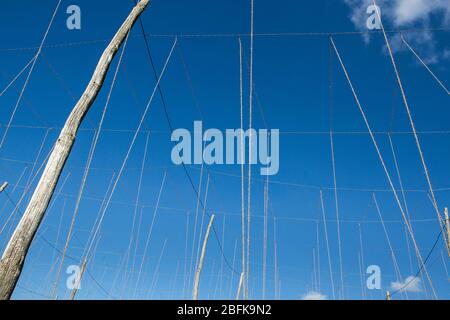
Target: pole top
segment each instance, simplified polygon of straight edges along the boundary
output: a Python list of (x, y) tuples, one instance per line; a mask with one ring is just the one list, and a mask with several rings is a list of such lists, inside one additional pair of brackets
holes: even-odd
[(7, 187), (8, 186), (8, 182), (5, 181), (0, 187), (0, 193), (4, 191)]
[(387, 301), (391, 300), (391, 295), (390, 291), (387, 291), (386, 294), (386, 300), (389, 300)]

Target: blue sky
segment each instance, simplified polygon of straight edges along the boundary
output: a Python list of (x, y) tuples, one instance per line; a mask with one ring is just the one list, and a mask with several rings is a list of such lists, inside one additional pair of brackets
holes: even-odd
[[(367, 130), (336, 56), (330, 49), (329, 33), (361, 31), (354, 18), (358, 7), (351, 1), (276, 1), (256, 0), (254, 16), (254, 127), (280, 129), (280, 172), (269, 180), (268, 254), (266, 298), (275, 298), (278, 287), (282, 299), (299, 299), (313, 289), (332, 299), (332, 294), (319, 191), (323, 192), (330, 246), (332, 270), (336, 291), (341, 290), (337, 230), (329, 131), (333, 129), (340, 220), (345, 299), (383, 298), (396, 278), (389, 247), (372, 198), (375, 192), (397, 258), (402, 279), (415, 274), (418, 266), (411, 244), (409, 250), (402, 218)], [(182, 167), (172, 165), (170, 155), (173, 145), (161, 100), (156, 95), (105, 216), (94, 260), (89, 265), (89, 274), (84, 277), (78, 298), (109, 298), (97, 282), (114, 298), (191, 298), (190, 264), (197, 198)], [(239, 56), (238, 35), (242, 34), (245, 61), (249, 61), (250, 1), (155, 0), (142, 16), (157, 70), (161, 70), (176, 34), (178, 43), (161, 83), (169, 115), (174, 128), (192, 129), (194, 120), (203, 120), (204, 128), (239, 128)], [(82, 93), (103, 50), (132, 7), (132, 1), (67, 1), (63, 0), (3, 146), (0, 150), (0, 180), (9, 181), (8, 193), (16, 203), (49, 151), (75, 102)], [(334, 34), (334, 39), (353, 82), (396, 188), (399, 183), (387, 133), (391, 132), (413, 228), (422, 255), (426, 256), (439, 232), (436, 214), (428, 197), (428, 186), (409, 122), (382, 34), (372, 34), (368, 41), (358, 33)], [(112, 176), (117, 174), (155, 83), (140, 30), (136, 25), (129, 39), (92, 164), (68, 254), (80, 259)], [(40, 299), (51, 296), (59, 255), (64, 246), (94, 131), (98, 125), (118, 60), (117, 56), (99, 96), (84, 122), (49, 209), (31, 249), (14, 298)], [(204, 166), (200, 197), (205, 197), (207, 175), (210, 179), (206, 203), (207, 211), (216, 214), (215, 227), (223, 247), (223, 256), (215, 238), (210, 238), (200, 288), (200, 298), (234, 298), (239, 276), (227, 266), (226, 260), (240, 273), (240, 166)], [(396, 47), (395, 55), (440, 209), (448, 205), (450, 170), (448, 164), (450, 153), (448, 96), (410, 51)], [(35, 54), (57, 1), (7, 1), (1, 3), (0, 17), (3, 39), (0, 49), (0, 86), (2, 90)], [(264, 179), (253, 170), (250, 297), (262, 299), (263, 225), (263, 197)], [(137, 213), (143, 213), (135, 260), (140, 264), (164, 172), (166, 177), (140, 282), (136, 284), (136, 271), (120, 267), (130, 239), (140, 172), (148, 130), (151, 130)], [(450, 83), (447, 52), (450, 48), (448, 30), (404, 33), (445, 85)], [(439, 298), (449, 299), (448, 259), (442, 239), (428, 261), (427, 268)], [(439, 8), (404, 25), (396, 24), (392, 7), (386, 7), (385, 29), (443, 28), (447, 26), (444, 10)], [(0, 119), (2, 136), (25, 80), (26, 72), (0, 98)], [(360, 229), (365, 267), (379, 265), (382, 272), (382, 289), (364, 292), (361, 287), (359, 258), (361, 254)], [(68, 30), (66, 8), (72, 4), (81, 6), (82, 30)], [(66, 259), (58, 288), (58, 297), (68, 297), (66, 267), (80, 262)], [(5, 195), (0, 195), (0, 226), (4, 225), (13, 209)], [(421, 277), (420, 292), (408, 292), (408, 298), (432, 298), (430, 285)], [(244, 94), (245, 124), (248, 120), (249, 72), (244, 64)], [(0, 237), (2, 251), (19, 218), (20, 214), (14, 216)], [(186, 167), (197, 189), (199, 184), (201, 168), (195, 165)], [(274, 217), (276, 221), (277, 259), (275, 263)], [(30, 191), (21, 206), (22, 213), (30, 196)], [(125, 281), (123, 274), (132, 274), (131, 280)], [(279, 272), (275, 287), (275, 264)], [(395, 32), (389, 38), (397, 41)]]

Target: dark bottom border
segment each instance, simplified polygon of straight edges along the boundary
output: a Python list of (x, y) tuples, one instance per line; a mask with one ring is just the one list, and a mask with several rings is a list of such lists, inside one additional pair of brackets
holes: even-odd
[(442, 308), (442, 315), (450, 306), (449, 301), (237, 301), (137, 301), (10, 301), (8, 302), (0, 302), (0, 312), (4, 315), (13, 315), (17, 318), (23, 313), (27, 314), (31, 312), (46, 319), (52, 317), (58, 318), (70, 316), (79, 319), (91, 319), (95, 317), (102, 319), (111, 315), (115, 318), (121, 318), (126, 320), (139, 319), (238, 319), (303, 319), (325, 315), (337, 316), (345, 319), (353, 317), (363, 319), (368, 316), (391, 317), (394, 310), (400, 312), (403, 318), (421, 311), (436, 315)]

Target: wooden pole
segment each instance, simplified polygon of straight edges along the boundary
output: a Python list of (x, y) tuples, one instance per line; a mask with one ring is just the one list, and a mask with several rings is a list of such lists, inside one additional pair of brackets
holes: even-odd
[(81, 280), (85, 272), (86, 268), (87, 260), (84, 260), (81, 267), (79, 277), (75, 286), (72, 290), (70, 296), (70, 300), (74, 300), (77, 293), (79, 289), (81, 284)]
[(211, 217), (206, 233), (205, 238), (203, 244), (202, 251), (197, 271), (196, 271), (194, 283), (193, 296), (193, 300), (198, 300), (198, 294), (200, 278), (201, 273), (203, 265), (204, 258), (206, 250), (206, 248), (210, 233), (214, 220), (215, 215), (213, 214)]
[(236, 297), (235, 301), (236, 300), (239, 300), (241, 293), (241, 291), (242, 289), (245, 276), (245, 274), (246, 273), (242, 272), (240, 278), (237, 292)]
[(9, 242), (0, 261), (0, 300), (5, 300), (10, 298), (22, 271), (24, 262), (32, 241), (43, 218), (67, 159), (71, 151), (77, 133), (82, 121), (92, 105), (101, 89), (112, 61), (135, 22), (148, 5), (151, 0), (141, 0), (133, 9), (112, 40), (102, 55), (90, 81), (82, 96), (73, 109), (66, 122), (54, 147), (38, 184), (21, 220)]
[(447, 206), (444, 210), (445, 220), (445, 227), (447, 235), (447, 244), (446, 242), (448, 254), (450, 257), (450, 223), (448, 211), (448, 210)]
[(7, 188), (8, 184), (8, 182), (4, 182), (0, 187), (0, 193), (1, 193)]

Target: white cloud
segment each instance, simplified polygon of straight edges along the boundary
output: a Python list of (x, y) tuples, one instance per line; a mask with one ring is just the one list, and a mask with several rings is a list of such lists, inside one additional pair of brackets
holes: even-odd
[(432, 14), (436, 14), (441, 15), (441, 21), (443, 25), (448, 25), (450, 17), (450, 1), (446, 0), (396, 0), (393, 9), (393, 16), (395, 19), (394, 23), (398, 26), (403, 26), (414, 23), (418, 21), (427, 21)]
[(408, 276), (404, 281), (398, 282), (400, 281), (392, 282), (391, 285), (391, 289), (394, 291), (398, 291), (400, 290), (406, 292), (420, 292), (422, 291), (420, 285), (421, 279), (418, 277), (413, 276)]
[(314, 291), (310, 291), (302, 297), (302, 300), (326, 300), (327, 298), (326, 296), (318, 292)]
[[(381, 13), (383, 24), (386, 30), (391, 29), (406, 29), (410, 28), (417, 29), (444, 28), (450, 27), (450, 0), (376, 0), (377, 5), (381, 8)], [(439, 50), (437, 42), (432, 32), (428, 31), (418, 32), (404, 33), (405, 38), (421, 55), (427, 63), (436, 63), (443, 59), (449, 59), (445, 53), (447, 49)], [(369, 16), (366, 9), (373, 4), (373, 0), (343, 0), (351, 9), (350, 19), (358, 30), (366, 30), (366, 22)], [(409, 50), (402, 44), (399, 34), (390, 34), (389, 36), (394, 52)], [(364, 42), (368, 43), (370, 39), (369, 34), (363, 34)], [(433, 24), (431, 26), (431, 20), (433, 20)]]
[(394, 10), (395, 24), (400, 26), (406, 24), (413, 22), (419, 19), (424, 19), (430, 12), (431, 8), (426, 1), (422, 0), (398, 0), (397, 6)]

